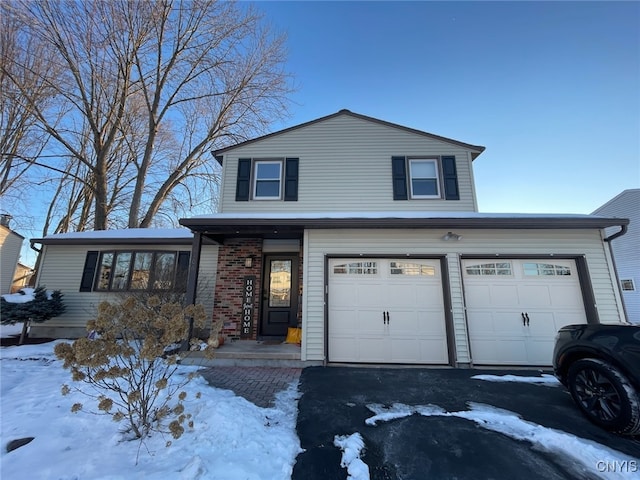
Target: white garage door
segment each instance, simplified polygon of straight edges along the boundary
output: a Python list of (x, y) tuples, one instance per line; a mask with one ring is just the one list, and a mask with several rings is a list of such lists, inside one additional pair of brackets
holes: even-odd
[(471, 354), (474, 364), (533, 365), (546, 366), (551, 365), (554, 339), (557, 330), (564, 325), (576, 323), (586, 323), (586, 316), (576, 266), (573, 260), (505, 260), (463, 260), (463, 273)]
[(328, 358), (332, 362), (447, 364), (448, 360), (442, 282), (439, 260), (373, 259), (331, 259), (329, 263)]

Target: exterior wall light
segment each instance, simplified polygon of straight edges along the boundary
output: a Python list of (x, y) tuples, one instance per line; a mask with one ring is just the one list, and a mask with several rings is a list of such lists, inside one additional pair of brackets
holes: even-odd
[(457, 234), (452, 232), (449, 232), (443, 236), (442, 239), (442, 240), (446, 241), (453, 240), (458, 241), (462, 239), (462, 235)]
[(250, 268), (253, 266), (253, 257), (250, 256), (245, 258), (245, 262), (244, 263), (245, 267)]

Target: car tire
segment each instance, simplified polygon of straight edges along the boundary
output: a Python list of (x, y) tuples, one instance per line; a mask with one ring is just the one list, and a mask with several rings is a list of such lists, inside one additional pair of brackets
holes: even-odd
[(625, 376), (619, 369), (603, 360), (592, 358), (587, 358), (576, 361), (570, 366), (567, 376), (567, 384), (572, 397), (587, 418), (594, 423), (607, 430), (620, 434), (633, 435), (640, 433), (640, 398), (638, 393)]

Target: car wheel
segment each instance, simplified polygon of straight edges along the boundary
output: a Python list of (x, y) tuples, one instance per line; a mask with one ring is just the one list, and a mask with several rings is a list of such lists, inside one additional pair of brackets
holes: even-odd
[(638, 393), (629, 382), (625, 375), (614, 366), (602, 360), (588, 358), (575, 361), (568, 370), (567, 381), (569, 390), (574, 400), (586, 417), (594, 423), (612, 432), (631, 435), (640, 434), (640, 399)]

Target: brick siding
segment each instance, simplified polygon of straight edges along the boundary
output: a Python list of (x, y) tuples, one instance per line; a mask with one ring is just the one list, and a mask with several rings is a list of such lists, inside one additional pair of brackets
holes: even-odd
[[(224, 244), (220, 247), (218, 255), (218, 264), (213, 315), (214, 322), (221, 320), (223, 324), (222, 334), (232, 339), (239, 339), (240, 337), (243, 310), (244, 292), (244, 277), (248, 275), (254, 275), (256, 279), (254, 294), (254, 302), (251, 339), (257, 339), (258, 326), (260, 317), (260, 296), (262, 281), (262, 239), (227, 239)], [(245, 266), (245, 260), (248, 256), (253, 258), (253, 265), (249, 268)]]

